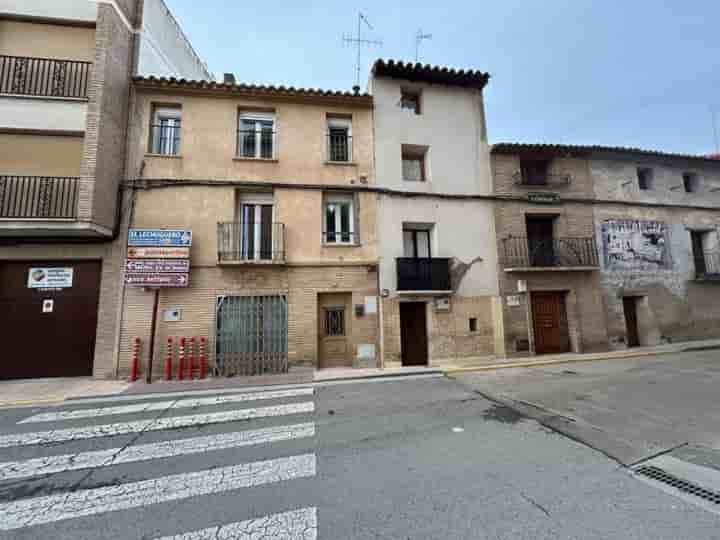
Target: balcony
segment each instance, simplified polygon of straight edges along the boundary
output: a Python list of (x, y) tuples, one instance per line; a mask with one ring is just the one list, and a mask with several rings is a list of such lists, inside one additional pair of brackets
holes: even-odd
[(514, 185), (521, 187), (534, 188), (562, 188), (570, 185), (572, 178), (569, 174), (546, 174), (532, 173), (525, 171), (518, 171), (512, 176)]
[(448, 294), (452, 292), (450, 273), (450, 258), (397, 258), (397, 270), (398, 292), (432, 292)]
[(564, 270), (593, 270), (599, 267), (599, 259), (595, 241), (593, 237), (579, 238), (557, 238), (541, 240), (534, 240), (523, 237), (510, 237), (502, 240), (502, 250), (503, 264), (506, 272), (519, 271)]
[(708, 251), (701, 253), (697, 253), (694, 258), (696, 274), (696, 280), (705, 281), (720, 281), (720, 251)]
[(284, 235), (285, 225), (281, 223), (257, 223), (226, 222), (218, 224), (218, 265), (269, 265), (285, 263), (285, 254)]
[(0, 55), (0, 94), (24, 96), (61, 98), (70, 99), (87, 99), (89, 81), (92, 63), (80, 61), (36, 58)]
[(70, 220), (76, 218), (79, 183), (78, 177), (14, 176), (0, 176), (0, 219), (17, 220)]

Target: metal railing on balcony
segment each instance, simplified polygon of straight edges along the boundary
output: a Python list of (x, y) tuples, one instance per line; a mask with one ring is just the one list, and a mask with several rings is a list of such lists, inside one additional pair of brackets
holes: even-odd
[(452, 291), (450, 272), (450, 258), (397, 258), (397, 278), (399, 291)]
[(345, 231), (346, 232), (336, 231), (323, 231), (323, 241), (325, 244), (336, 245), (357, 245), (359, 237), (357, 233)]
[(534, 188), (551, 187), (562, 187), (570, 185), (572, 178), (570, 174), (534, 174), (527, 172), (516, 171), (512, 176), (514, 184), (518, 186)]
[(696, 276), (699, 279), (713, 279), (720, 280), (720, 251), (708, 251), (701, 253), (696, 253), (694, 257)]
[(69, 98), (87, 98), (89, 81), (92, 64), (91, 62), (0, 55), (0, 94), (27, 95), (31, 96)]
[(17, 176), (0, 175), (0, 218), (9, 219), (71, 219), (76, 217), (76, 212), (79, 187), (79, 178), (73, 177)]
[(506, 268), (557, 267), (563, 268), (574, 267), (599, 267), (599, 259), (595, 239), (591, 237), (573, 238), (558, 238), (539, 240), (529, 239), (525, 237), (512, 237), (503, 239), (503, 263)]
[(218, 262), (240, 262), (264, 264), (269, 263), (285, 262), (285, 241), (284, 237), (285, 227), (284, 223), (260, 223), (222, 222), (218, 225)]
[(333, 132), (327, 134), (327, 159), (331, 162), (351, 162), (353, 158), (352, 155), (352, 136), (345, 133), (331, 133)]
[(266, 159), (275, 159), (275, 140), (276, 132), (268, 129), (262, 130), (237, 130), (237, 156), (243, 158)]

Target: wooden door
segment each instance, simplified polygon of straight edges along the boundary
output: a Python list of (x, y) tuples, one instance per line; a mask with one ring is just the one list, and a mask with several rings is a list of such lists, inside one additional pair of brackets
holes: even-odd
[(350, 334), (351, 297), (350, 293), (330, 293), (319, 295), (318, 300), (319, 312), (318, 316), (319, 330), (319, 368), (342, 367), (352, 367), (352, 349), (349, 338)]
[(402, 366), (419, 366), (428, 364), (428, 348), (426, 306), (425, 302), (401, 302), (400, 307), (401, 347)]
[(526, 220), (529, 256), (529, 261), (531, 266), (554, 266), (554, 249), (553, 240), (554, 218), (550, 216), (528, 216)]
[(623, 297), (623, 305), (625, 317), (627, 334), (627, 343), (628, 347), (635, 347), (640, 346), (637, 316), (637, 300), (633, 297)]
[(565, 292), (533, 292), (532, 297), (532, 309), (535, 344), (535, 353), (540, 354), (556, 354), (570, 352), (570, 344), (566, 310), (565, 305)]
[[(5, 262), (0, 264), (0, 333), (3, 337), (3, 353), (0, 359), (0, 379), (84, 376), (92, 375), (98, 311), (101, 265), (99, 261), (58, 261)], [(72, 279), (59, 287), (35, 288), (31, 279), (40, 279), (49, 269), (61, 269), (65, 272), (72, 272)]]

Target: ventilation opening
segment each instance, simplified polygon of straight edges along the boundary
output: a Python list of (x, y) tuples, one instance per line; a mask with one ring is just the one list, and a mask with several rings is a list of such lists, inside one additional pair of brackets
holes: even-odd
[(679, 478), (655, 466), (642, 466), (634, 471), (656, 481), (663, 483), (683, 492), (703, 499), (716, 504), (720, 504), (720, 493), (701, 487), (691, 482)]

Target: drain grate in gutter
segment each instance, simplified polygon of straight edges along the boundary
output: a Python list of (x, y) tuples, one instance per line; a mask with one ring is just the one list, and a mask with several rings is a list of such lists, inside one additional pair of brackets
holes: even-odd
[(638, 468), (634, 471), (654, 480), (663, 483), (688, 494), (698, 497), (715, 504), (720, 504), (720, 492), (716, 492), (699, 486), (691, 482), (684, 480), (666, 472), (662, 469), (654, 466), (649, 466), (645, 465)]

